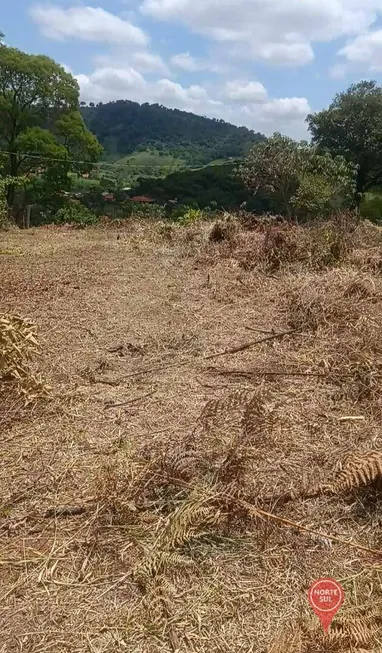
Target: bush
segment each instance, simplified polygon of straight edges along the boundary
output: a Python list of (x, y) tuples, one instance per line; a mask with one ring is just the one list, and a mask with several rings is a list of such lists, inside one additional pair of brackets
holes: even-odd
[(181, 218), (180, 217), (179, 223), (183, 226), (187, 226), (199, 221), (203, 218), (203, 213), (200, 209), (192, 208), (188, 208)]
[(96, 223), (98, 220), (97, 216), (89, 209), (78, 201), (71, 200), (59, 209), (54, 218), (54, 222), (58, 224), (72, 224), (80, 226), (87, 226)]
[(382, 222), (382, 195), (377, 194), (373, 193), (366, 193), (360, 204), (360, 213), (362, 218), (366, 218), (373, 222)]
[(131, 214), (133, 218), (142, 219), (163, 219), (165, 216), (165, 212), (164, 207), (156, 204), (143, 204), (136, 202), (138, 203), (131, 203), (133, 208)]

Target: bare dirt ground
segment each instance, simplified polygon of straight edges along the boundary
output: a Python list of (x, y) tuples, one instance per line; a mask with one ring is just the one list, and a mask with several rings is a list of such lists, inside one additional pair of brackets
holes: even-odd
[[(382, 312), (381, 237), (377, 230), (361, 238), (338, 267), (286, 266), (249, 266), (241, 246), (205, 245), (193, 234), (172, 240), (167, 230), (131, 224), (123, 230), (44, 229), (5, 233), (0, 240), (0, 311), (30, 317), (37, 325), (43, 353), (36, 363), (51, 392), (32, 409), (17, 413), (6, 402), (0, 409), (0, 652), (185, 652), (306, 653), (382, 650), (382, 550), (380, 497), (376, 483), (382, 474), (381, 419)], [(324, 639), (308, 606), (307, 591), (313, 579), (331, 575), (343, 584), (347, 600), (329, 635)]]

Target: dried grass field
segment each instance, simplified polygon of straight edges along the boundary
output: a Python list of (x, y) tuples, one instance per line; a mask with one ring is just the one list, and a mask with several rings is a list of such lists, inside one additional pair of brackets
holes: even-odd
[[(236, 224), (181, 227), (130, 223), (123, 227), (80, 230), (43, 228), (0, 234), (0, 311), (4, 316), (18, 315), (36, 324), (40, 349), (21, 374), (0, 376), (0, 652), (142, 653), (333, 653), (382, 651), (382, 549), (380, 480), (382, 475), (382, 231), (370, 224), (352, 225), (345, 221), (312, 228), (274, 226), (254, 229)], [(320, 576), (334, 576), (345, 588), (345, 602), (326, 637), (307, 604), (307, 589)], [(16, 333), (19, 323), (6, 324), (0, 343), (4, 357), (4, 333)], [(25, 346), (36, 348), (31, 338), (19, 335)], [(24, 353), (17, 344), (13, 366)], [(40, 397), (41, 382), (49, 387)], [(36, 396), (26, 407), (25, 397)]]

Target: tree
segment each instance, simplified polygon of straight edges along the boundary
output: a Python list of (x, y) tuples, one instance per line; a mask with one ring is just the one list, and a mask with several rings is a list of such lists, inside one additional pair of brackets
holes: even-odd
[(305, 142), (298, 142), (277, 133), (266, 142), (255, 145), (239, 168), (238, 171), (246, 186), (254, 195), (262, 193), (274, 201), (279, 211), (290, 217), (293, 210), (302, 218), (326, 216), (337, 207), (350, 202), (354, 196), (355, 166), (339, 156), (333, 158), (329, 152), (320, 152), (318, 148)]
[[(95, 137), (86, 129), (79, 111), (79, 88), (75, 79), (59, 65), (50, 58), (40, 55), (30, 55), (13, 48), (0, 47), (0, 147), (8, 153), (1, 162), (3, 175), (14, 177), (26, 174), (29, 178), (31, 185), (33, 179), (49, 178), (51, 180), (58, 176), (60, 180), (69, 183), (67, 174), (71, 167), (69, 159), (94, 161), (99, 155), (102, 149)], [(8, 203), (13, 205), (15, 200), (15, 187), (11, 183), (8, 187)]]
[(357, 168), (341, 156), (332, 157), (329, 152), (319, 152), (316, 147), (305, 148), (301, 171), (299, 175), (299, 185), (294, 195), (291, 199), (291, 203), (297, 216), (305, 218), (328, 217), (335, 209), (353, 206), (356, 186), (356, 178)]
[(376, 81), (362, 81), (349, 87), (347, 91), (337, 94), (328, 109), (308, 116), (307, 120), (312, 136), (313, 143), (321, 147), (329, 149), (332, 153), (342, 155), (350, 162), (358, 166), (357, 177), (357, 200), (359, 201), (365, 191), (382, 181), (382, 87), (377, 86)]
[(299, 181), (299, 174), (301, 167), (301, 144), (276, 132), (271, 138), (254, 146), (238, 169), (239, 174), (247, 188), (254, 194), (262, 191), (276, 202), (282, 212), (290, 216), (292, 208), (291, 199), (298, 187)]

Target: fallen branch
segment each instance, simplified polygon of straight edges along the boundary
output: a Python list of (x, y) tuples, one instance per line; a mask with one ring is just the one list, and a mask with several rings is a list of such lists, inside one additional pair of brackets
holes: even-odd
[(285, 518), (279, 516), (256, 507), (254, 505), (250, 504), (243, 500), (227, 495), (222, 495), (227, 499), (234, 501), (256, 516), (262, 516), (282, 524), (288, 527), (300, 530), (327, 540), (332, 540), (346, 546), (382, 557), (382, 550), (378, 549), (373, 549), (338, 537), (327, 533), (311, 529), (289, 519)]
[(105, 410), (112, 408), (123, 406), (140, 401), (140, 400), (153, 395), (156, 391), (151, 391), (153, 392), (150, 392), (135, 398), (121, 402), (116, 403), (112, 404), (106, 404), (104, 407)]
[(83, 506), (63, 506), (59, 507), (53, 507), (46, 510), (43, 516), (44, 518), (57, 517), (62, 517), (79, 515), (84, 514), (87, 510), (87, 508)]
[(225, 355), (237, 353), (243, 351), (252, 347), (258, 344), (280, 338), (289, 335), (296, 333), (297, 329), (286, 331), (269, 335), (263, 338), (247, 342), (239, 346), (224, 350), (225, 351), (215, 353), (204, 357), (203, 360), (207, 360)]
[(253, 370), (249, 371), (236, 369), (231, 369), (212, 367), (207, 367), (206, 370), (208, 372), (213, 372), (219, 375), (226, 375), (239, 376), (249, 378), (255, 376), (293, 376), (306, 377), (327, 378), (332, 375), (325, 373), (311, 372), (279, 370), (274, 371), (264, 370)]

